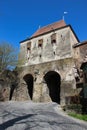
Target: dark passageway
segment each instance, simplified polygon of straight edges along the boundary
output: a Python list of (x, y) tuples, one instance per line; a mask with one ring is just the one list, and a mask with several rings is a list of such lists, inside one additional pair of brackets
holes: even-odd
[(10, 90), (10, 95), (9, 100), (12, 100), (12, 98), (14, 91), (16, 87), (14, 84), (12, 84)]
[(33, 95), (33, 76), (30, 74), (28, 74), (23, 77), (23, 78), (26, 83), (27, 83), (28, 93), (32, 101)]
[(57, 102), (56, 103), (60, 104), (60, 85), (61, 81), (60, 76), (57, 72), (53, 71), (49, 71), (49, 72), (45, 74), (44, 78), (46, 82), (49, 89), (49, 94), (53, 102)]

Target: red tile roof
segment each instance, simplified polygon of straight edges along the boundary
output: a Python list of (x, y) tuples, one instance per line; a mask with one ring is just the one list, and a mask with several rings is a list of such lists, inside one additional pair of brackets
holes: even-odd
[(77, 43), (74, 45), (72, 46), (75, 48), (80, 46), (84, 46), (82, 45), (87, 44), (87, 40), (82, 42)]
[(65, 22), (62, 20), (57, 22), (56, 22), (43, 27), (37, 30), (31, 37), (35, 37), (48, 32), (62, 27), (66, 26)]

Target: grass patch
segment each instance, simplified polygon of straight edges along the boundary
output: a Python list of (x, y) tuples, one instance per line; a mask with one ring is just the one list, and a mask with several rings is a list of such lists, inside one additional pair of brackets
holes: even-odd
[(87, 115), (78, 114), (74, 113), (71, 113), (67, 114), (78, 119), (82, 120), (87, 121)]

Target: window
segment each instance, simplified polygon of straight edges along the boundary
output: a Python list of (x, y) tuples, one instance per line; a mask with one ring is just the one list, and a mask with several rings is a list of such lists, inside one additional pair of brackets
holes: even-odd
[(42, 55), (40, 53), (39, 57), (41, 58)]
[(27, 50), (30, 50), (30, 47), (27, 47)]
[(51, 35), (51, 43), (54, 44), (56, 43), (56, 33), (55, 33)]
[(38, 47), (42, 47), (42, 44), (39, 44)]
[(61, 37), (64, 42), (65, 39), (65, 35), (64, 37), (61, 33)]
[(27, 45), (27, 51), (30, 51), (31, 49), (31, 42), (28, 42)]
[(44, 39), (40, 39), (39, 41), (38, 39), (38, 49), (39, 47), (42, 48), (43, 40)]
[(27, 45), (27, 58), (29, 61), (30, 56), (31, 44), (31, 42), (28, 42)]

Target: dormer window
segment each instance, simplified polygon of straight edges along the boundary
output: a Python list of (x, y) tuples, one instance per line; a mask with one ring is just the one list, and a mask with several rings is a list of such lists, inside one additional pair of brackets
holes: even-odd
[(39, 39), (41, 40), (38, 40), (38, 48), (42, 48), (43, 43), (43, 39)]

